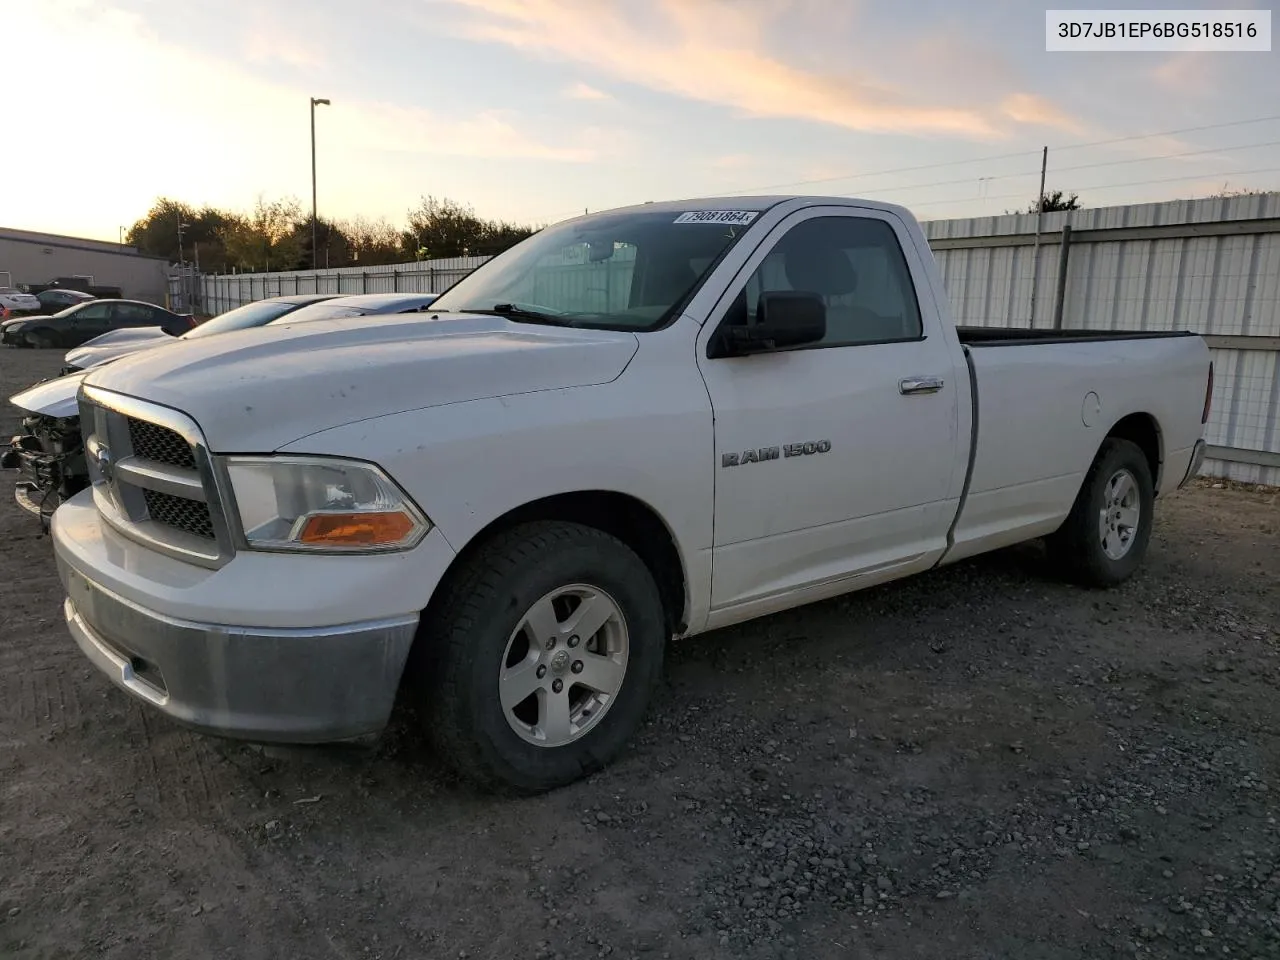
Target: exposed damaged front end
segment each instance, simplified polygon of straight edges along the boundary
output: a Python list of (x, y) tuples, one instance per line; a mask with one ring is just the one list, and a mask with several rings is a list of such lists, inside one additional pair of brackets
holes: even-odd
[(42, 414), (30, 414), (22, 419), (22, 433), (14, 436), (0, 459), (0, 466), (18, 471), (14, 493), (16, 502), (25, 510), (40, 518), (43, 530), (47, 532), (53, 511), (65, 500), (89, 486), (90, 481), (85, 462), (78, 417), (60, 418)]
[(10, 398), (10, 402), (22, 411), (21, 432), (11, 438), (0, 456), (0, 466), (17, 472), (14, 493), (16, 502), (24, 509), (41, 518), (43, 529), (47, 531), (51, 515), (63, 501), (89, 486), (90, 482), (84, 457), (77, 398), (82, 373), (77, 376), (62, 377), (41, 382)]

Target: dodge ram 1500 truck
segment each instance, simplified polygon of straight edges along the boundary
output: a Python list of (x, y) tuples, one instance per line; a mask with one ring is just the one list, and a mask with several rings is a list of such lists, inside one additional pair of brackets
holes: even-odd
[(70, 632), (85, 654), (121, 688), (172, 718), (208, 732), (255, 741), (314, 742), (375, 738), (399, 696), (411, 699), (444, 760), (481, 784), (527, 793), (561, 786), (613, 760), (640, 724), (670, 641), (923, 571), (1042, 536), (1065, 575), (1101, 588), (1129, 578), (1147, 551), (1155, 502), (1191, 479), (1201, 461), (1213, 372), (1205, 342), (1196, 335), (955, 328), (925, 236), (911, 213), (893, 204), (788, 195), (653, 203), (584, 216), (543, 229), (446, 290), (426, 315), (278, 324), (141, 353), (88, 371), (80, 388), (80, 420), (92, 485), (57, 508), (51, 526)]

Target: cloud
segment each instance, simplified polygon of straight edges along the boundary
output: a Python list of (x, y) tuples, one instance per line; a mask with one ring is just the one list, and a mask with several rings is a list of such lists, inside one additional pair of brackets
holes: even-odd
[(577, 82), (563, 91), (563, 95), (570, 99), (593, 101), (613, 100), (611, 95), (583, 82)]
[(793, 65), (763, 51), (770, 21), (786, 8), (777, 3), (759, 5), (710, 1), (657, 0), (641, 5), (615, 0), (452, 0), (473, 14), (460, 30), (469, 39), (500, 44), (546, 57), (578, 63), (618, 79), (674, 95), (725, 106), (749, 117), (799, 119), (868, 132), (952, 135), (977, 139), (994, 138), (1001, 134), (993, 118), (977, 110), (924, 101), (856, 73), (820, 74)]
[(244, 57), (251, 62), (261, 64), (282, 64), (296, 68), (314, 68), (326, 60), (324, 50), (312, 45), (276, 27), (269, 20), (261, 19), (245, 33), (242, 48)]
[[(61, 42), (73, 49), (109, 44), (117, 65), (96, 80), (97, 97), (116, 104), (130, 117), (199, 117), (202, 128), (219, 130), (219, 137), (200, 151), (202, 155), (221, 152), (236, 154), (242, 138), (263, 145), (234, 159), (268, 166), (281, 140), (293, 144), (307, 122), (310, 91), (285, 82), (264, 79), (234, 62), (174, 44), (151, 29), (139, 16), (81, 0), (42, 0), (40, 12), (32, 16), (32, 30), (51, 29), (66, 34)], [(316, 116), (319, 135), (329, 141), (329, 149), (392, 150), (433, 155), (588, 162), (598, 155), (598, 145), (608, 139), (589, 131), (552, 132), (549, 142), (521, 129), (506, 111), (490, 110), (459, 118), (395, 102), (355, 97), (345, 98), (325, 88), (333, 103)], [(321, 53), (300, 40), (287, 56), (300, 64), (310, 62)], [(28, 91), (28, 96), (52, 102), (67, 94), (57, 83)], [(184, 76), (181, 87), (156, 83), (155, 77)]]
[(738, 154), (720, 155), (711, 159), (709, 164), (713, 169), (726, 170), (739, 169), (750, 166), (756, 162), (756, 158), (746, 154)]
[(580, 132), (578, 144), (545, 143), (515, 127), (505, 111), (483, 111), (468, 119), (458, 120), (444, 119), (425, 109), (388, 104), (354, 101), (346, 105), (346, 112), (336, 111), (333, 115), (334, 133), (338, 139), (358, 145), (363, 149), (403, 153), (416, 153), (479, 158), (519, 158), (580, 163), (590, 162), (600, 155), (600, 147), (584, 142), (591, 139), (602, 145), (608, 138), (595, 128)]
[(1175, 55), (1165, 60), (1149, 71), (1149, 78), (1162, 92), (1205, 99), (1215, 93), (1213, 59), (1203, 52), (1189, 52)]
[[(45, 82), (23, 88), (23, 111), (33, 116), (56, 116), (84, 94), (82, 79), (64, 71), (49, 73), (39, 51), (56, 46), (68, 63), (90, 63), (110, 48), (113, 67), (94, 76), (94, 102), (110, 104), (114, 124), (123, 129), (148, 132), (179, 146), (180, 163), (171, 151), (107, 153), (97, 158), (90, 177), (75, 153), (55, 152), (9, 157), (7, 173), (26, 188), (9, 200), (4, 215), (9, 221), (62, 232), (92, 231), (109, 237), (161, 195), (236, 209), (250, 207), (256, 194), (278, 197), (310, 193), (308, 96), (314, 92), (301, 84), (264, 79), (250, 66), (180, 45), (138, 17), (92, 0), (43, 0), (38, 4), (14, 6), (5, 26), (25, 40), (10, 51), (5, 66), (16, 75), (47, 75)], [(468, 157), (506, 163), (535, 162), (582, 164), (613, 153), (626, 141), (607, 129), (539, 123), (502, 111), (478, 111), (456, 116), (397, 103), (346, 96), (338, 84), (317, 91), (332, 98), (332, 106), (317, 111), (318, 184), (329, 215), (355, 213), (398, 215), (415, 190), (423, 169), (445, 169), (425, 158)], [(63, 199), (52, 208), (45, 198), (57, 194)], [(181, 76), (181, 84), (162, 81)]]
[(1000, 104), (1000, 110), (1004, 115), (1021, 124), (1051, 127), (1078, 136), (1090, 136), (1089, 126), (1067, 114), (1048, 100), (1037, 95), (1023, 92), (1012, 94), (1004, 98)]

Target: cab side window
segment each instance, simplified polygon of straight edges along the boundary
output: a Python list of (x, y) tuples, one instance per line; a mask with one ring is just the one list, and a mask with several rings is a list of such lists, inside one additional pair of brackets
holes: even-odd
[(842, 216), (809, 218), (790, 229), (767, 255), (749, 279), (727, 315), (725, 323), (755, 324), (760, 295), (767, 292), (806, 292), (820, 295), (826, 307), (827, 335), (814, 347), (831, 347), (921, 339), (923, 331), (919, 306), (907, 263), (893, 229), (882, 220), (863, 217)]

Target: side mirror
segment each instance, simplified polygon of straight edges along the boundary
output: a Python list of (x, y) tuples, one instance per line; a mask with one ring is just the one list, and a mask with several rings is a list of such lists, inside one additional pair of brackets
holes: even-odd
[(805, 292), (762, 292), (757, 309), (757, 322), (753, 325), (723, 327), (719, 343), (713, 350), (713, 356), (734, 356), (771, 350), (821, 341), (826, 333), (826, 305), (819, 295)]

